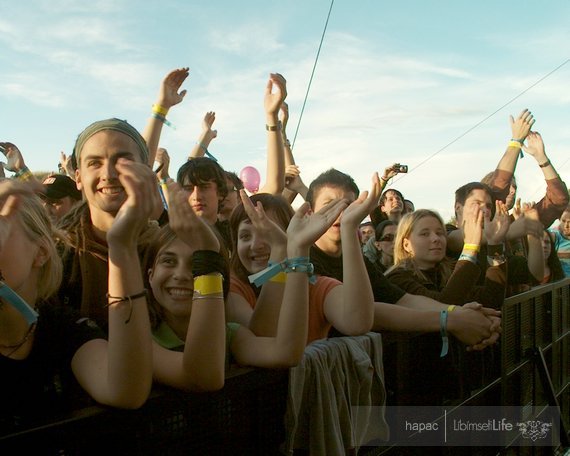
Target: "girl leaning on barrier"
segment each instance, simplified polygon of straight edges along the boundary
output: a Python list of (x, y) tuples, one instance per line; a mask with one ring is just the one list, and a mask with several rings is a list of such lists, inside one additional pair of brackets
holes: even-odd
[(2, 273), (0, 292), (0, 383), (0, 420), (3, 430), (9, 431), (64, 411), (78, 404), (72, 401), (81, 391), (78, 384), (93, 398), (102, 404), (124, 408), (139, 408), (148, 397), (152, 381), (150, 339), (150, 331), (146, 301), (137, 253), (132, 234), (145, 224), (148, 219), (151, 199), (146, 194), (145, 187), (132, 184), (139, 179), (133, 172), (129, 163), (118, 163), (119, 178), (128, 195), (107, 236), (109, 247), (109, 281), (108, 294), (109, 330), (108, 339), (89, 319), (81, 318), (73, 311), (58, 304), (53, 297), (62, 278), (62, 266), (54, 242), (55, 230), (40, 200), (24, 184), (11, 180), (0, 180), (0, 269)]

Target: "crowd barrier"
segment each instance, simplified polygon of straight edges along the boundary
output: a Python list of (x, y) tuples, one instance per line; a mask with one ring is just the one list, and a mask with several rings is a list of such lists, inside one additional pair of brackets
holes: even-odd
[[(0, 454), (113, 455), (177, 455), (182, 454), (219, 455), (266, 455), (279, 454), (279, 447), (284, 438), (283, 419), (287, 397), (288, 375), (287, 370), (246, 369), (232, 369), (223, 390), (213, 393), (186, 393), (164, 388), (156, 388), (145, 406), (137, 411), (122, 411), (100, 406), (93, 406), (53, 420), (40, 426), (13, 434), (0, 436)], [(506, 299), (503, 308), (503, 333), (499, 344), (470, 359), (459, 345), (453, 348), (446, 362), (454, 371), (437, 371), (445, 365), (430, 365), (431, 361), (423, 359), (418, 346), (434, 348), (438, 359), (441, 340), (437, 337), (421, 341), (427, 335), (384, 335), (384, 355), (388, 405), (413, 405), (418, 398), (441, 399), (447, 403), (460, 406), (477, 405), (513, 405), (538, 409), (549, 405), (559, 407), (561, 418), (561, 448), (568, 445), (570, 413), (570, 278), (557, 283), (545, 285)], [(509, 454), (550, 454), (518, 446), (515, 440), (504, 445)], [(359, 454), (400, 454), (399, 448), (371, 446), (362, 449)], [(430, 397), (430, 380), (441, 382), (445, 397)], [(432, 368), (421, 372), (422, 362)], [(418, 383), (427, 378), (427, 386)]]

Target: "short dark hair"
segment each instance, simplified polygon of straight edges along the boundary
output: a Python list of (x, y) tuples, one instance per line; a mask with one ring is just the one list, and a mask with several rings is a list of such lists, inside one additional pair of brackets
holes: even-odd
[(382, 238), (384, 229), (388, 226), (398, 226), (396, 225), (398, 224), (393, 221), (389, 220), (384, 220), (377, 225), (375, 229), (375, 239), (378, 241)]
[[(399, 196), (402, 201), (402, 205), (404, 203), (405, 199), (402, 193), (398, 190), (393, 188), (389, 188), (384, 191), (381, 196), (378, 205), (379, 207), (384, 205), (387, 197), (387, 192), (392, 192)], [(402, 209), (405, 210), (405, 208)]]
[(358, 187), (352, 177), (333, 168), (332, 168), (319, 175), (316, 179), (311, 182), (305, 199), (314, 207), (316, 195), (322, 188), (327, 186), (340, 188), (348, 192), (353, 192), (357, 198), (360, 192)]
[(177, 182), (181, 185), (183, 185), (186, 179), (194, 186), (206, 183), (212, 181), (216, 183), (218, 195), (220, 200), (224, 199), (227, 196), (228, 192), (224, 170), (217, 162), (206, 157), (197, 157), (189, 160), (180, 167), (177, 174)]
[(466, 200), (474, 190), (483, 190), (490, 196), (491, 200), (491, 217), (494, 217), (495, 213), (495, 198), (491, 189), (489, 186), (481, 182), (471, 182), (458, 188), (455, 193), (455, 204), (459, 203), (463, 206)]

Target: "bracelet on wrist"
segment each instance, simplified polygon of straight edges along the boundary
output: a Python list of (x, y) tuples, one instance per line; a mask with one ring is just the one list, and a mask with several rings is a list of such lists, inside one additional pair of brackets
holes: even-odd
[(152, 107), (152, 112), (160, 115), (164, 117), (168, 114), (169, 109), (157, 104), (153, 104)]
[(266, 124), (266, 130), (275, 132), (276, 131), (281, 131), (282, 127), (282, 125), (281, 121), (278, 121), (276, 125), (272, 125)]
[(176, 128), (171, 122), (167, 120), (165, 116), (157, 113), (155, 112), (153, 112), (151, 116), (159, 120), (163, 123), (168, 126), (174, 130), (176, 130)]
[(468, 261), (474, 264), (477, 264), (477, 257), (474, 255), (466, 254), (462, 253), (459, 257), (458, 261), (465, 260), (463, 261)]
[(468, 250), (478, 252), (480, 251), (480, 246), (479, 244), (465, 243), (463, 247), (464, 250)]
[(216, 273), (201, 275), (194, 278), (194, 292), (193, 299), (198, 299), (210, 297), (215, 298), (224, 297), (223, 290), (223, 277), (221, 273), (216, 272)]
[(132, 295), (126, 296), (122, 296), (118, 297), (112, 296), (108, 293), (106, 295), (107, 299), (113, 300), (109, 302), (103, 307), (107, 307), (123, 302), (129, 302), (130, 309), (129, 310), (129, 314), (127, 318), (124, 323), (127, 324), (130, 322), (132, 316), (133, 310), (133, 300), (145, 297), (146, 299), (148, 296), (148, 292), (145, 287), (141, 292)]
[(196, 143), (203, 151), (206, 156), (212, 160), (216, 162), (218, 161), (208, 150), (206, 146), (203, 143), (199, 142), (200, 143)]
[(547, 161), (541, 164), (539, 164), (539, 167), (544, 168), (545, 168), (552, 164), (551, 163), (549, 159), (547, 159)]
[(295, 257), (297, 258), (285, 259), (279, 263), (273, 264), (270, 263), (267, 268), (257, 273), (253, 274), (248, 277), (249, 281), (257, 286), (261, 286), (266, 282), (280, 273), (286, 273), (299, 272), (309, 274), (309, 282), (314, 284), (316, 281), (316, 277), (314, 274), (314, 266), (310, 262), (308, 257)]

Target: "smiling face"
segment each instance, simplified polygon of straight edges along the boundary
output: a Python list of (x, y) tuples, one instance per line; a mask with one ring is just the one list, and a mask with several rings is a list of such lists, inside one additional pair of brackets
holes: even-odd
[(380, 206), (380, 210), (388, 215), (392, 213), (402, 213), (404, 207), (404, 203), (402, 199), (399, 194), (391, 190), (387, 190), (385, 196), (384, 203)]
[[(239, 224), (237, 236), (237, 252), (240, 262), (249, 274), (257, 273), (267, 267), (271, 251), (271, 246), (262, 232), (254, 227), (249, 219), (245, 219)], [(269, 212), (268, 217), (275, 221)]]
[(570, 210), (565, 210), (562, 215), (561, 214), (560, 221), (559, 230), (562, 235), (567, 238), (570, 238)]
[(434, 267), (445, 258), (446, 246), (446, 232), (444, 227), (438, 219), (432, 216), (426, 216), (416, 221), (409, 236), (403, 239), (403, 248), (414, 260), (420, 269), (428, 269)]
[(110, 216), (114, 217), (124, 202), (127, 196), (118, 178), (118, 174), (115, 166), (119, 158), (124, 158), (142, 163), (141, 153), (135, 141), (125, 134), (112, 130), (104, 130), (94, 134), (85, 143), (81, 151), (80, 160), (76, 174), (76, 181), (78, 189), (82, 190), (88, 203), (93, 221), (100, 217)]
[(153, 295), (162, 308), (165, 320), (169, 322), (183, 318), (189, 319), (191, 312), (193, 293), (192, 258), (193, 250), (184, 242), (176, 238), (159, 251), (152, 267), (149, 271), (149, 280)]

